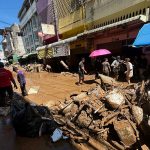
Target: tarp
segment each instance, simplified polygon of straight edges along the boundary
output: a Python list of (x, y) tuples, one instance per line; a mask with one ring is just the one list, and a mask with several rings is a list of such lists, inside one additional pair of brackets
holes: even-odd
[(133, 44), (133, 46), (137, 47), (150, 46), (150, 23), (148, 23), (144, 25), (140, 30)]

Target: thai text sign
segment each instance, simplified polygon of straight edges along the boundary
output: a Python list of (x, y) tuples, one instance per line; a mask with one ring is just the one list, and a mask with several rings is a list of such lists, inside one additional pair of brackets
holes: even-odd
[(64, 45), (59, 45), (51, 48), (53, 48), (53, 57), (67, 56), (71, 55), (70, 54), (70, 48), (69, 44), (62, 44)]
[(51, 35), (55, 35), (54, 25), (46, 24), (41, 24), (42, 30), (43, 33), (46, 34)]

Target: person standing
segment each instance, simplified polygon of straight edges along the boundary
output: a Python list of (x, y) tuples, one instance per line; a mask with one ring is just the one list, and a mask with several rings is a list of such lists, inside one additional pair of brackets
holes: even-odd
[(13, 89), (11, 83), (12, 82), (14, 86), (14, 88), (18, 89), (17, 88), (17, 86), (12, 74), (10, 71), (4, 68), (4, 65), (1, 61), (0, 64), (0, 106), (5, 106), (6, 102), (5, 103), (6, 98), (6, 94), (7, 92), (10, 100), (10, 103), (13, 98)]
[(27, 96), (26, 83), (26, 81), (23, 71), (22, 71), (17, 68), (16, 67), (15, 71), (17, 74), (17, 79), (20, 85), (21, 93), (22, 91), (22, 96)]
[(84, 74), (87, 73), (84, 66), (85, 60), (85, 58), (82, 58), (82, 59), (79, 63), (78, 71), (79, 75), (79, 83), (77, 84), (83, 84), (84, 80)]
[(102, 62), (102, 70), (103, 74), (109, 76), (111, 71), (110, 63), (108, 62), (108, 58), (105, 58), (104, 62)]
[(48, 63), (46, 66), (46, 70), (49, 74), (50, 73), (52, 69), (50, 65)]
[(126, 81), (127, 79), (128, 84), (130, 84), (130, 80), (132, 76), (133, 78), (133, 66), (131, 62), (130, 63), (130, 58), (126, 58), (125, 61), (127, 69), (127, 71), (125, 71), (126, 77)]
[(121, 62), (120, 56), (116, 56), (118, 57), (112, 62), (111, 66), (113, 69), (114, 76), (117, 81), (119, 77), (120, 65), (120, 60)]

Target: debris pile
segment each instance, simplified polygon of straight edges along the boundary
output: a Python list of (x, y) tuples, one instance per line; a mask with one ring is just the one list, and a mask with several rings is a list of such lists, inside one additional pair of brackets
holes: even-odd
[(95, 88), (77, 95), (75, 94), (70, 96), (70, 100), (66, 100), (59, 105), (54, 106), (52, 112), (56, 122), (60, 125), (66, 136), (70, 137), (71, 140), (81, 143), (88, 142), (94, 146), (90, 139), (93, 139), (107, 146), (108, 149), (117, 149), (121, 150), (130, 149), (141, 149), (146, 146), (143, 142), (143, 136), (150, 136), (150, 97), (149, 95), (150, 81), (140, 83), (132, 85), (122, 85), (112, 79), (105, 76), (101, 76), (101, 85), (99, 85)]
[(47, 107), (43, 106), (38, 106), (34, 104), (29, 103), (23, 99), (24, 98), (15, 93), (13, 101), (11, 108), (12, 114), (12, 119), (13, 125), (15, 129), (17, 134), (21, 136), (30, 137), (37, 137), (42, 135), (43, 134), (49, 134), (51, 135), (55, 130), (58, 127), (56, 122), (54, 120), (52, 115), (50, 111)]

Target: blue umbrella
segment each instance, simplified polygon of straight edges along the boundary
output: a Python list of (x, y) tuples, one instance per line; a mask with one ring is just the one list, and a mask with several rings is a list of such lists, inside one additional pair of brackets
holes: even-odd
[(140, 30), (133, 44), (134, 47), (137, 47), (150, 46), (150, 23), (148, 23), (144, 25)]

